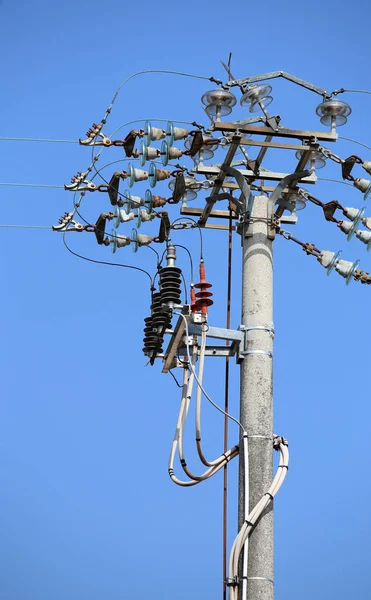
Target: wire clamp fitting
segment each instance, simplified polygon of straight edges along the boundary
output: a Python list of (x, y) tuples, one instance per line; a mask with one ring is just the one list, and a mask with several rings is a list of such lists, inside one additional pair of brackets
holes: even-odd
[(238, 586), (239, 584), (239, 580), (238, 576), (234, 576), (233, 578), (227, 578), (226, 582), (227, 587)]
[(288, 440), (281, 436), (275, 435), (273, 437), (273, 446), (275, 450), (279, 450), (280, 445), (283, 445), (288, 446)]

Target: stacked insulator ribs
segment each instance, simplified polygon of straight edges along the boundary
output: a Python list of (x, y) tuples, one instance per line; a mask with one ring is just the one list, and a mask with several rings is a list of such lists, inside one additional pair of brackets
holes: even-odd
[(163, 312), (161, 292), (157, 292), (152, 295), (151, 313), (150, 317), (145, 318), (144, 336), (143, 341), (144, 342), (143, 353), (147, 356), (152, 356), (153, 352), (162, 353), (163, 349), (162, 347), (164, 339), (164, 333), (166, 328), (171, 327), (169, 312)]
[(163, 343), (165, 330), (171, 327), (171, 323), (172, 309), (180, 304), (181, 292), (181, 269), (175, 266), (176, 252), (174, 245), (169, 245), (167, 249), (167, 265), (159, 270), (159, 285), (160, 291), (152, 294), (151, 315), (145, 319), (144, 336), (143, 342), (144, 342), (143, 352), (147, 356), (153, 357), (154, 353), (156, 355), (163, 352)]
[(194, 287), (199, 290), (196, 294), (193, 288), (191, 291), (192, 312), (200, 312), (206, 315), (208, 312), (208, 307), (213, 304), (213, 300), (211, 300), (213, 293), (209, 291), (213, 284), (207, 282), (206, 279), (204, 262), (202, 260), (200, 263), (200, 282), (195, 284)]
[(166, 305), (170, 308), (173, 308), (174, 305), (179, 305), (181, 296), (181, 269), (177, 267), (173, 266), (167, 266), (162, 268), (161, 268), (159, 272), (160, 276), (160, 291), (162, 304)]

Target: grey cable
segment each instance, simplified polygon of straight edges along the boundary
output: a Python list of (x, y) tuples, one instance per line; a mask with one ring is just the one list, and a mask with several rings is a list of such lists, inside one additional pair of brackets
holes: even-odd
[(47, 184), (42, 184), (22, 183), (16, 183), (0, 182), (0, 186), (13, 186), (30, 187), (47, 188), (60, 189), (64, 189), (64, 186), (51, 185)]
[(346, 89), (342, 89), (341, 92), (342, 93), (346, 92), (351, 93), (362, 93), (366, 94), (371, 95), (371, 91), (360, 90)]
[(197, 79), (208, 80), (212, 79), (209, 77), (197, 75), (182, 72), (167, 70), (144, 70), (135, 73), (126, 78), (119, 86), (116, 91), (113, 97), (110, 105), (103, 120), (107, 119), (107, 118), (111, 111), (113, 105), (117, 98), (117, 97), (123, 86), (136, 76), (145, 74), (154, 73), (170, 74), (194, 78)]
[(363, 143), (353, 139), (341, 136), (337, 136), (340, 137), (338, 138), (344, 140), (357, 144), (366, 148), (369, 150), (371, 150), (371, 147)]
[(57, 143), (74, 143), (78, 144), (80, 140), (68, 140), (54, 139), (34, 138), (12, 137), (0, 137), (0, 141), (21, 141), (36, 142)]
[(52, 226), (48, 226), (32, 225), (18, 225), (4, 224), (0, 224), (0, 227), (3, 228), (20, 228), (24, 229), (28, 228), (35, 229), (48, 229), (52, 230)]
[[(204, 395), (214, 408), (215, 408), (224, 415), (233, 421), (243, 430), (243, 427), (239, 420), (230, 414), (226, 412), (213, 401), (207, 393), (200, 382), (190, 361), (189, 366), (199, 387)], [(188, 356), (191, 356), (188, 339), (189, 337), (189, 331), (188, 324), (187, 320), (183, 314), (175, 312), (173, 313), (182, 317), (185, 323), (186, 335), (186, 344), (187, 352)]]
[(348, 183), (341, 180), (339, 180), (327, 178), (318, 177), (318, 180), (321, 181), (326, 181), (339, 183), (353, 187), (353, 184)]

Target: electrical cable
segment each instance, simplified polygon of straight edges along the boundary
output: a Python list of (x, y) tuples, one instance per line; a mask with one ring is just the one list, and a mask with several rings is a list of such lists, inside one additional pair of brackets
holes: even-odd
[(168, 370), (170, 371), (168, 371), (174, 380), (176, 384), (179, 388), (182, 388), (182, 386), (178, 381), (174, 374), (173, 373), (171, 369)]
[(338, 136), (339, 138), (340, 139), (351, 142), (366, 148), (366, 149), (371, 150), (371, 147), (363, 143), (353, 139), (342, 136)]
[(167, 70), (144, 70), (135, 73), (126, 78), (119, 86), (116, 91), (107, 110), (104, 118), (102, 122), (106, 120), (111, 112), (113, 106), (123, 86), (135, 77), (140, 75), (153, 73), (154, 74), (167, 74), (176, 75), (211, 81), (215, 81), (214, 78), (186, 73), (182, 72)]
[(64, 186), (53, 185), (45, 184), (22, 183), (16, 183), (2, 182), (1, 181), (0, 186), (13, 186), (28, 187), (43, 188), (64, 189)]
[(190, 263), (191, 285), (194, 283), (194, 273), (192, 256), (188, 248), (182, 245), (178, 244), (173, 244), (174, 247), (178, 247), (181, 248), (186, 251), (189, 257)]
[[(200, 226), (198, 222), (194, 219), (190, 217), (186, 217), (186, 221), (189, 221), (193, 223), (197, 226), (199, 232), (200, 238), (200, 261), (203, 261), (203, 242), (202, 231)], [(184, 221), (183, 217), (180, 217), (176, 219), (171, 223), (171, 228), (176, 222), (183, 221)]]
[[(183, 449), (183, 434), (192, 395), (193, 382), (195, 378), (195, 371), (194, 369), (197, 358), (197, 352), (194, 348), (192, 355), (192, 359), (184, 369), (183, 386), (182, 395), (175, 433), (172, 444), (169, 458), (168, 469), (169, 474), (174, 483), (181, 486), (186, 487), (195, 485), (209, 478), (221, 469), (226, 462), (238, 455), (238, 447), (236, 446), (221, 457), (221, 463), (206, 470), (202, 475), (198, 476), (191, 473), (184, 458)], [(174, 474), (174, 461), (177, 448), (181, 465), (184, 471), (192, 481), (183, 481), (177, 478)], [(191, 364), (193, 369), (188, 379), (188, 368)]]
[[(227, 600), (227, 528), (228, 476), (228, 466), (226, 463), (223, 473), (223, 529), (222, 552), (223, 592), (222, 596), (223, 600)], [(233, 228), (232, 211), (230, 208), (229, 213), (228, 246), (227, 288), (227, 303), (226, 328), (230, 330), (231, 322), (231, 294), (232, 272), (232, 254)], [(225, 367), (225, 398), (224, 409), (227, 414), (229, 411), (229, 373), (230, 371), (229, 356), (226, 356)], [(226, 451), (228, 447), (228, 437), (229, 421), (226, 415), (224, 417), (223, 442), (223, 450)], [(229, 340), (227, 340), (225, 345), (229, 346)]]
[(0, 137), (0, 141), (19, 141), (36, 142), (57, 143), (72, 143), (79, 144), (79, 140), (70, 140), (52, 139), (34, 138), (12, 137)]
[(183, 271), (181, 271), (180, 275), (181, 275), (184, 287), (185, 303), (186, 304), (188, 304), (188, 300), (187, 285), (185, 277)]
[[(238, 420), (230, 414), (225, 412), (225, 411), (212, 400), (203, 387), (198, 378), (193, 368), (191, 363), (188, 363), (192, 372), (194, 373), (194, 377), (202, 392), (206, 398), (210, 403), (215, 408), (220, 412), (225, 415), (234, 422), (243, 430), (243, 426)], [(189, 334), (188, 321), (182, 313), (173, 312), (178, 315), (182, 317), (185, 323), (186, 335), (186, 343), (187, 353), (189, 357), (191, 355), (189, 347), (189, 341), (188, 343)]]
[[(280, 452), (280, 461), (274, 478), (268, 491), (264, 493), (262, 497), (248, 515), (243, 524), (232, 546), (229, 563), (229, 575), (228, 580), (230, 587), (230, 595), (229, 600), (237, 600), (238, 590), (238, 571), (240, 554), (249, 536), (263, 513), (272, 501), (282, 485), (288, 471), (289, 454), (286, 440), (277, 436), (273, 436), (274, 448)], [(247, 571), (246, 573), (246, 581), (247, 579)]]
[(52, 226), (31, 225), (20, 225), (4, 224), (0, 224), (0, 227), (3, 228), (17, 228), (28, 229), (26, 228), (35, 229), (47, 229), (52, 230)]
[(353, 187), (354, 187), (353, 184), (351, 184), (341, 180), (327, 178), (319, 177), (317, 179), (321, 181), (323, 181), (334, 182), (339, 183)]
[[(170, 452), (168, 464), (168, 473), (173, 482), (183, 487), (190, 487), (196, 485), (209, 478), (217, 472), (224, 466), (225, 462), (231, 458), (225, 458), (218, 466), (207, 469), (202, 476), (200, 476), (190, 481), (183, 481), (176, 477), (174, 473), (174, 463), (176, 451), (182, 434), (184, 424), (186, 419), (190, 401), (188, 393), (188, 368), (191, 364), (191, 362), (184, 368), (184, 372), (181, 401), (175, 432)], [(182, 463), (183, 471), (186, 467), (186, 463)], [(238, 448), (236, 448), (236, 453), (238, 452)]]
[(340, 93), (345, 93), (343, 92), (352, 93), (361, 93), (371, 95), (371, 91), (362, 90), (346, 89), (342, 88), (342, 89), (337, 92)]
[(93, 263), (105, 265), (118, 267), (127, 268), (139, 271), (145, 274), (149, 277), (151, 283), (150, 288), (151, 290), (153, 286), (153, 281), (151, 275), (145, 270), (141, 268), (135, 266), (118, 263), (114, 263), (106, 261), (102, 261), (83, 256), (77, 253), (70, 248), (65, 240), (65, 236), (66, 232), (63, 232), (63, 243), (64, 245), (70, 253), (79, 258)]
[[(86, 174), (89, 174), (95, 166), (95, 162), (98, 161), (101, 154), (105, 146), (102, 146), (98, 153), (94, 157), (94, 152), (95, 144), (92, 144), (92, 161), (90, 165), (86, 170)], [(115, 129), (110, 135), (110, 139), (121, 129), (126, 126), (136, 123), (145, 121), (151, 119), (137, 119), (124, 123)], [(84, 192), (80, 195), (79, 202), (80, 205)], [(178, 121), (172, 121), (179, 123), (185, 123), (189, 124), (188, 122)], [(131, 156), (130, 158), (122, 159), (123, 161), (128, 160), (132, 160)], [(163, 119), (152, 119), (153, 121), (157, 120), (158, 121)], [(118, 161), (114, 161), (109, 164), (114, 164), (114, 162), (120, 162)], [(168, 121), (164, 119), (163, 121)], [(75, 206), (75, 201), (74, 204)]]

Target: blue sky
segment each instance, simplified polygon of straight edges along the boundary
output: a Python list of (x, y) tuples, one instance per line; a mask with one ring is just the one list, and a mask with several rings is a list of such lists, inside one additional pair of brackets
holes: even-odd
[[(79, 261), (65, 250), (60, 234), (46, 229), (0, 229), (0, 267), (2, 275), (1, 348), (2, 393), (0, 421), (1, 598), (5, 600), (108, 600), (174, 597), (178, 600), (221, 597), (221, 544), (222, 476), (186, 490), (174, 486), (167, 476), (167, 462), (180, 393), (171, 378), (160, 373), (160, 365), (149, 368), (141, 352), (143, 319), (149, 314), (149, 283), (142, 273)], [(233, 73), (240, 77), (282, 69), (328, 89), (344, 88), (371, 90), (369, 29), (370, 7), (358, 0), (350, 4), (313, 2), (304, 6), (293, 2), (256, 4), (244, 3), (140, 3), (102, 2), (29, 3), (1, 1), (1, 136), (76, 140), (101, 119), (119, 83), (134, 72), (146, 69), (167, 69), (223, 78), (222, 61), (233, 52)], [(371, 491), (367, 425), (371, 416), (368, 391), (369, 347), (369, 288), (355, 282), (347, 288), (336, 272), (329, 279), (319, 263), (282, 238), (275, 241), (275, 431), (290, 439), (291, 472), (275, 503), (276, 597), (287, 599), (368, 598), (371, 526), (367, 502)], [(108, 131), (132, 119), (156, 118), (205, 121), (199, 97), (213, 85), (206, 81), (163, 75), (149, 75), (135, 78), (121, 91), (110, 117)], [(89, 165), (91, 153), (78, 145), (1, 141), (1, 181), (61, 185)], [(72, 205), (72, 195), (62, 189), (0, 186), (2, 212), (0, 224), (51, 225)], [(307, 206), (293, 232), (299, 238), (330, 250), (343, 249), (343, 258), (360, 261), (366, 271), (371, 268), (371, 260), (363, 244), (354, 238), (350, 243), (334, 225), (324, 221), (320, 208)], [(314, 110), (321, 99), (284, 81), (275, 81), (271, 109), (289, 128), (321, 128)], [(226, 234), (207, 231), (204, 236), (207, 277), (213, 283), (214, 305), (210, 311), (210, 324), (225, 326)], [(354, 110), (338, 134), (370, 144), (371, 95), (343, 94)], [(364, 206), (360, 192), (337, 183), (319, 182), (313, 193), (325, 202), (336, 199), (346, 206)], [(203, 411), (206, 451), (211, 456), (221, 452), (223, 420), (206, 404)], [(68, 241), (74, 250), (97, 260), (112, 260), (110, 249), (96, 246), (92, 233), (70, 233)], [(218, 359), (208, 360), (204, 383), (215, 402), (223, 404), (223, 370)], [(240, 246), (236, 235), (233, 254), (232, 327), (238, 327), (240, 311)], [(236, 532), (236, 464), (229, 470), (229, 546)], [(114, 258), (155, 271), (154, 254), (143, 249), (135, 256), (125, 247)], [(90, 221), (109, 206), (106, 195), (97, 193), (85, 198), (81, 213)], [(197, 263), (200, 242), (194, 230), (174, 234), (174, 241), (190, 247)], [(344, 157), (354, 153), (370, 160), (366, 149), (340, 140), (332, 150)], [(231, 411), (238, 414), (238, 368), (232, 364)], [(99, 165), (122, 158), (121, 149), (107, 149)], [(268, 154), (265, 166), (276, 171), (282, 157)], [(339, 168), (331, 164), (318, 175), (339, 178)], [(189, 261), (179, 250), (179, 261), (189, 282)], [(237, 108), (236, 117), (248, 116), (246, 109)], [(231, 444), (239, 433), (231, 426)]]

